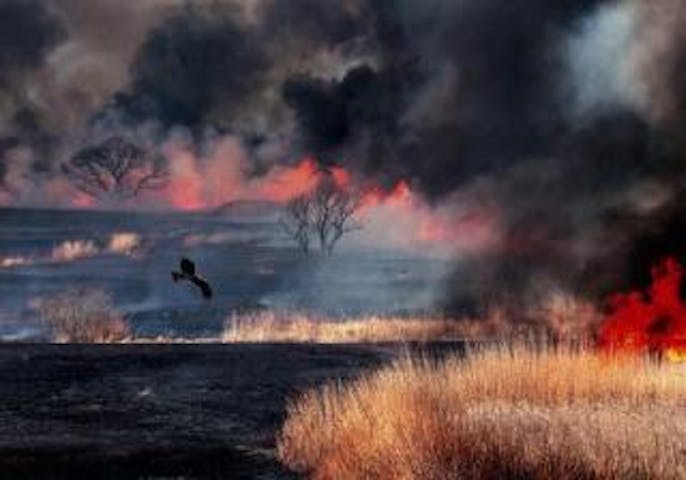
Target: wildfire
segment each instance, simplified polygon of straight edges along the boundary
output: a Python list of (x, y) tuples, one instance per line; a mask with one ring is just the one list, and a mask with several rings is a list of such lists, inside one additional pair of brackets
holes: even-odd
[(293, 166), (277, 165), (268, 170), (263, 176), (249, 178), (245, 173), (247, 163), (233, 145), (227, 144), (218, 149), (215, 155), (202, 161), (197, 160), (192, 153), (182, 147), (172, 145), (168, 147), (167, 153), (172, 160), (171, 176), (169, 184), (163, 191), (153, 193), (158, 203), (171, 205), (175, 210), (199, 210), (217, 207), (227, 202), (244, 199), (257, 200), (264, 200), (282, 203), (313, 188), (321, 177), (321, 173), (313, 159), (305, 158)]
[[(344, 167), (336, 166), (323, 169), (313, 157), (305, 157), (293, 165), (275, 165), (259, 176), (250, 176), (250, 162), (239, 143), (226, 138), (208, 155), (200, 156), (182, 141), (168, 141), (162, 149), (169, 160), (169, 179), (165, 188), (143, 192), (140, 196), (128, 201), (127, 206), (171, 208), (182, 211), (193, 211), (211, 209), (232, 201), (241, 200), (269, 201), (282, 204), (299, 195), (312, 191), (326, 175), (330, 175), (338, 187), (357, 191), (360, 196), (360, 207), (356, 214), (369, 233), (369, 238), (387, 245), (412, 247), (425, 245), (440, 246), (442, 250), (478, 251), (498, 243), (498, 217), (496, 212), (473, 206), (446, 204), (441, 206), (429, 205), (422, 195), (413, 190), (408, 180), (400, 179), (390, 189), (372, 180), (360, 178)], [(72, 205), (79, 208), (96, 207), (97, 199), (75, 191), (71, 198)]]
[(311, 158), (305, 158), (300, 163), (293, 167), (284, 167), (278, 166), (269, 171), (266, 176), (254, 183), (254, 192), (251, 193), (253, 197), (283, 203), (296, 196), (304, 193), (314, 188), (322, 175), (317, 166), (316, 162)]
[(626, 293), (618, 293), (610, 298), (610, 312), (600, 331), (600, 342), (602, 347), (610, 349), (620, 349), (641, 352), (657, 352), (663, 354), (666, 359), (674, 361), (686, 361), (686, 307), (680, 295), (680, 290), (685, 269), (673, 258), (668, 258), (652, 269), (652, 285), (645, 291), (637, 290)]
[(348, 171), (341, 167), (332, 167), (330, 170), (335, 183), (340, 187), (346, 187), (350, 185), (352, 180), (351, 176)]

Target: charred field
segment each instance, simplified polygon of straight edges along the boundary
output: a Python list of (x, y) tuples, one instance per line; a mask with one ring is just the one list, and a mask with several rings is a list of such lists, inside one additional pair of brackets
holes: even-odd
[(287, 400), (326, 380), (356, 376), (364, 369), (378, 367), (400, 351), (394, 346), (313, 345), (77, 345), (0, 345), (0, 469), (2, 478), (101, 478), (105, 479), (160, 478), (290, 478), (277, 460), (275, 450), (276, 434), (284, 418)]

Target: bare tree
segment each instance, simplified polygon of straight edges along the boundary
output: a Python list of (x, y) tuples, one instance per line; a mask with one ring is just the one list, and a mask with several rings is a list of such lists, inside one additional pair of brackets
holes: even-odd
[(361, 228), (359, 223), (355, 222), (354, 215), (359, 209), (361, 205), (362, 195), (360, 191), (338, 185), (331, 176), (325, 176), (312, 191), (293, 198), (286, 206), (282, 224), (287, 233), (294, 239), (305, 253), (309, 253), (310, 239), (312, 235), (318, 240), (320, 251), (328, 255), (332, 254), (335, 246), (345, 233)]
[(281, 221), (282, 227), (291, 238), (296, 241), (301, 250), (305, 253), (309, 253), (310, 237), (310, 231), (312, 227), (313, 202), (310, 195), (301, 195), (294, 198), (287, 203), (285, 209), (285, 214)]
[(70, 161), (62, 165), (62, 169), (76, 188), (90, 196), (98, 198), (107, 197), (117, 199), (135, 198), (142, 190), (163, 188), (167, 183), (169, 174), (167, 168), (165, 159), (160, 155), (153, 155), (145, 149), (119, 136), (114, 136), (96, 145), (87, 147), (79, 151), (71, 157)]

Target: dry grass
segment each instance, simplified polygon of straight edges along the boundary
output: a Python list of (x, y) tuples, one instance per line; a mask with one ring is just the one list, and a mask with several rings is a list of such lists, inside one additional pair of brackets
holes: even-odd
[(55, 343), (106, 343), (119, 342), (130, 338), (131, 334), (128, 324), (115, 307), (110, 296), (101, 290), (93, 289), (67, 291), (41, 300), (38, 307), (41, 316), (51, 330)]
[(373, 316), (339, 319), (317, 316), (307, 313), (269, 310), (260, 312), (232, 316), (227, 319), (222, 341), (230, 343), (252, 342), (289, 343), (360, 343), (383, 342), (444, 340), (490, 336), (503, 333), (508, 326), (496, 316), (485, 320), (454, 320), (437, 317), (403, 317)]
[(552, 294), (538, 305), (530, 307), (525, 311), (500, 305), (489, 310), (486, 315), (479, 318), (453, 318), (437, 315), (414, 316), (410, 317), (369, 315), (365, 316), (339, 319), (303, 312), (270, 310), (231, 315), (226, 321), (222, 340), (229, 343), (250, 342), (291, 343), (350, 343), (424, 341), (520, 337), (529, 333), (543, 334), (554, 339), (585, 338), (591, 337), (600, 317), (595, 308), (589, 303), (567, 295)]
[(471, 479), (494, 478), (561, 479), (686, 478), (686, 414), (686, 376), (682, 366), (659, 364), (637, 357), (608, 357), (583, 348), (554, 348), (500, 347), (470, 353), (466, 359), (454, 357), (437, 364), (424, 360), (405, 359), (342, 387), (333, 384), (306, 393), (288, 406), (287, 417), (279, 436), (278, 449), (281, 460), (287, 467), (315, 479)]

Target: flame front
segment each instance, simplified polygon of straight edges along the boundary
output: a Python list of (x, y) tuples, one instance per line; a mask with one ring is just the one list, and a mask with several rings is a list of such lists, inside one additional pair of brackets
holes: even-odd
[(652, 269), (652, 285), (645, 291), (638, 290), (616, 294), (610, 298), (610, 312), (600, 331), (600, 342), (602, 347), (610, 349), (620, 349), (641, 352), (657, 352), (664, 355), (666, 359), (674, 361), (686, 361), (686, 307), (680, 295), (680, 290), (685, 269), (673, 258), (668, 258)]
[[(340, 188), (360, 191), (360, 207), (356, 215), (369, 234), (362, 240), (394, 247), (439, 247), (431, 251), (441, 253), (451, 251), (474, 253), (489, 249), (498, 244), (500, 234), (497, 210), (483, 206), (450, 202), (431, 206), (411, 185), (409, 180), (400, 179), (389, 189), (370, 179), (363, 179), (341, 166), (322, 167), (315, 158), (308, 156), (291, 165), (275, 164), (259, 175), (250, 175), (250, 161), (240, 144), (230, 137), (217, 143), (209, 153), (201, 156), (187, 144), (177, 139), (168, 140), (161, 148), (169, 162), (169, 176), (167, 185), (161, 189), (143, 192), (138, 198), (122, 201), (122, 206), (129, 208), (170, 208), (180, 211), (198, 211), (216, 208), (226, 203), (239, 200), (268, 201), (283, 204), (295, 197), (313, 190), (328, 173)], [(97, 208), (99, 200), (74, 190), (71, 200), (72, 206), (79, 208)]]

